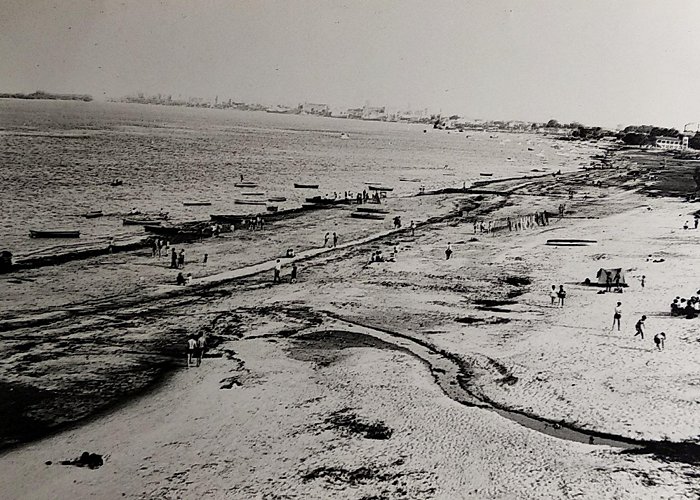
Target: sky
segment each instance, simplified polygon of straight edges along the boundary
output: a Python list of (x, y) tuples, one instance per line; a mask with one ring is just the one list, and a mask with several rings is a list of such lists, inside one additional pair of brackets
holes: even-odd
[(686, 122), (700, 122), (700, 99), (696, 98), (700, 84), (700, 1), (628, 0), (368, 0), (346, 1), (324, 0), (121, 0), (2, 0), (0, 15), (0, 92), (30, 92), (39, 89), (51, 92), (90, 93), (97, 99), (137, 93), (227, 99), (251, 103), (296, 105), (305, 102), (326, 103), (337, 109), (367, 105), (419, 109), (483, 119), (577, 122), (592, 125), (652, 124), (682, 128)]

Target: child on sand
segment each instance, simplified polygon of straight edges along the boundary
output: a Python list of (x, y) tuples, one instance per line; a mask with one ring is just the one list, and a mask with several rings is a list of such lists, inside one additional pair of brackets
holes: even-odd
[(556, 290), (556, 285), (552, 285), (551, 288), (550, 297), (551, 301), (551, 305), (555, 305), (555, 303), (558, 297)]
[(191, 366), (193, 359), (192, 359), (195, 354), (197, 346), (197, 342), (193, 335), (188, 336), (187, 349), (187, 364), (188, 368)]
[(617, 302), (617, 304), (615, 308), (614, 309), (614, 314), (612, 328), (610, 329), (615, 329), (615, 325), (617, 322), (617, 328), (619, 332), (620, 330), (620, 326), (622, 311), (621, 302)]
[(644, 334), (643, 330), (645, 319), (646, 321), (646, 317), (644, 314), (638, 321), (635, 326), (636, 332), (634, 336), (640, 335), (642, 340), (644, 339)]
[(449, 260), (451, 256), (452, 252), (451, 245), (448, 241), (448, 244), (446, 250), (445, 249), (446, 260)]
[(559, 299), (559, 303), (560, 307), (564, 307), (564, 301), (566, 296), (566, 292), (563, 287), (563, 285), (560, 285), (559, 292), (558, 290), (557, 295)]
[(660, 332), (654, 336), (654, 343), (655, 343), (658, 350), (661, 351), (665, 348), (664, 347), (666, 335), (664, 332)]

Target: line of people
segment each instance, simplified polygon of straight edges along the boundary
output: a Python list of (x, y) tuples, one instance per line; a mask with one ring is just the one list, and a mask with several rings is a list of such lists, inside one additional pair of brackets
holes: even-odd
[(504, 230), (513, 231), (519, 231), (549, 225), (549, 217), (546, 211), (525, 215), (485, 221), (475, 219), (473, 222), (473, 230), (474, 234), (481, 233), (491, 233)]

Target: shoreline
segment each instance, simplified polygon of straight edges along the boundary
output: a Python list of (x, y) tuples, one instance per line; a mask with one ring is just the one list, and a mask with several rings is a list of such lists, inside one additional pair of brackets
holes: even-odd
[[(154, 314), (159, 324), (165, 320), (159, 313), (153, 313), (152, 309), (188, 309), (187, 298), (206, 297), (217, 297), (214, 303), (204, 306), (203, 314), (217, 314), (216, 318), (220, 317), (219, 313), (205, 311), (219, 302), (227, 303), (233, 295), (244, 303), (233, 309), (233, 317), (242, 314), (249, 318), (256, 329), (281, 328), (284, 333), (286, 329), (281, 327), (289, 321), (277, 317), (276, 309), (285, 304), (306, 303), (309, 309), (308, 315), (313, 316), (313, 311), (338, 317), (351, 322), (358, 322), (361, 317), (369, 324), (377, 324), (379, 309), (371, 305), (342, 305), (355, 303), (368, 292), (355, 292), (353, 287), (343, 289), (329, 277), (339, 274), (346, 277), (348, 283), (357, 281), (359, 275), (357, 270), (348, 272), (348, 269), (372, 248), (387, 247), (386, 243), (395, 242), (408, 248), (400, 253), (399, 260), (400, 264), (387, 264), (382, 266), (394, 273), (416, 272), (410, 268), (420, 269), (426, 265), (412, 256), (403, 257), (403, 252), (422, 252), (424, 247), (432, 253), (431, 246), (439, 233), (445, 231), (455, 232), (461, 227), (466, 233), (465, 240), (472, 237), (470, 224), (465, 224), (462, 206), (448, 195), (444, 204), (451, 206), (442, 216), (427, 220), (419, 225), (420, 239), (410, 239), (405, 233), (399, 234), (392, 231), (360, 243), (347, 242), (347, 246), (332, 250), (316, 253), (312, 251), (309, 255), (299, 259), (307, 262), (303, 280), (318, 290), (312, 291), (307, 289), (307, 285), (300, 285), (298, 290), (284, 284), (274, 296), (270, 295), (271, 287), (263, 273), (269, 272), (270, 260), (264, 261), (259, 271), (241, 276), (214, 282), (201, 288), (193, 288), (174, 295), (166, 294), (164, 298), (156, 295), (144, 302), (142, 298), (136, 297), (128, 307), (141, 313), (145, 319)], [(452, 336), (447, 327), (447, 333), (427, 333), (433, 330), (442, 332), (447, 317), (437, 309), (448, 307), (439, 304), (434, 312), (426, 312), (435, 324), (429, 331), (420, 331), (421, 325), (411, 325), (407, 317), (403, 320), (408, 328), (405, 334), (413, 342), (424, 343), (432, 346), (444, 355), (446, 353), (463, 363), (463, 367), (472, 373), (470, 383), (477, 390), (479, 398), (484, 398), (491, 406), (505, 408), (511, 411), (554, 423), (563, 421), (575, 428), (579, 428), (591, 435), (612, 436), (638, 443), (645, 442), (655, 442), (660, 446), (656, 450), (660, 456), (669, 451), (662, 448), (663, 440), (645, 439), (640, 440), (622, 433), (599, 431), (600, 424), (593, 421), (588, 426), (585, 421), (581, 427), (580, 416), (573, 419), (560, 419), (549, 416), (556, 413), (556, 407), (549, 412), (542, 412), (532, 408), (528, 409), (517, 402), (523, 396), (516, 393), (507, 393), (507, 384), (493, 384), (492, 380), (484, 375), (485, 371), (478, 360), (479, 356), (485, 356), (485, 360), (502, 360), (504, 372), (499, 374), (499, 378), (515, 377), (516, 381), (514, 387), (523, 387), (526, 378), (521, 371), (514, 371), (519, 361), (510, 359), (518, 346), (518, 342), (511, 340), (511, 352), (502, 352), (486, 344), (473, 352), (472, 360), (468, 359), (472, 343), (479, 344), (486, 333), (482, 331), (469, 345), (459, 346), (459, 337)], [(614, 179), (625, 179), (626, 169), (609, 169), (582, 170), (569, 174), (563, 174), (559, 179), (551, 180), (546, 178), (521, 187), (526, 188), (527, 193), (509, 192), (506, 196), (490, 195), (471, 207), (467, 214), (468, 219), (475, 217), (486, 218), (492, 213), (494, 217), (500, 217), (524, 207), (531, 209), (536, 201), (527, 201), (533, 193), (542, 198), (545, 205), (566, 196), (566, 191), (552, 192), (548, 186), (560, 183), (569, 184), (582, 181), (589, 175), (602, 176), (610, 185), (615, 185)], [(532, 300), (532, 288), (539, 286), (538, 278), (532, 278), (533, 284), (507, 289), (513, 292), (519, 291), (514, 300), (515, 305), (506, 307), (516, 312), (499, 312), (499, 305), (492, 305), (479, 312), (479, 307), (475, 308), (475, 317), (476, 325), (488, 326), (488, 330), (499, 329), (498, 323), (488, 318), (510, 318), (503, 328), (511, 337), (513, 329), (523, 328), (515, 324), (522, 321), (517, 315), (534, 315), (525, 307), (521, 312), (519, 303), (525, 306)], [(227, 344), (234, 349), (238, 338), (252, 341), (254, 338), (244, 332), (249, 328), (240, 326), (243, 322), (239, 320), (234, 321), (232, 331), (226, 322), (220, 331), (216, 320), (212, 322), (203, 321), (199, 318), (186, 317), (177, 328), (199, 330), (213, 327), (218, 346), (214, 353), (228, 359)], [(476, 252), (478, 247), (484, 246), (486, 250), (502, 241), (504, 248), (518, 248), (529, 249), (532, 241), (540, 241), (547, 230), (536, 229), (533, 233), (511, 234), (495, 234), (491, 236), (479, 234), (476, 242), (470, 244)], [(604, 226), (610, 215), (615, 213), (615, 206), (606, 207), (604, 198), (598, 203), (592, 196), (589, 210), (595, 213), (601, 208), (600, 219), (575, 219), (580, 208), (574, 207), (574, 214), (570, 214), (555, 225), (548, 229), (561, 231), (587, 224), (596, 224)], [(147, 396), (128, 396), (120, 400), (115, 407), (102, 408), (97, 414), (73, 424), (66, 428), (76, 430), (92, 421), (118, 412), (122, 404), (133, 409), (162, 391), (154, 390), (153, 394), (146, 389)], [(616, 188), (605, 187), (601, 188), (612, 193), (631, 193), (627, 195), (612, 194), (620, 197), (621, 207), (629, 206), (620, 214), (625, 215), (628, 211), (632, 216), (639, 217), (632, 207), (638, 206), (636, 199), (644, 199), (635, 193), (641, 181), (637, 179), (635, 185), (622, 183)], [(385, 328), (390, 332), (402, 331), (399, 321), (392, 311), (399, 303), (399, 294), (394, 298), (382, 295), (382, 303), (386, 302), (387, 313), (382, 313), (383, 322), (380, 327), (371, 327), (377, 329)], [(376, 274), (377, 279), (384, 279), (370, 266), (367, 277), (363, 277), (362, 281), (369, 280), (366, 286), (368, 291), (374, 290), (377, 285), (372, 282)], [(658, 197), (655, 209), (660, 211), (662, 206), (667, 206), (666, 211), (675, 210), (676, 202)], [(409, 314), (411, 318), (419, 318), (424, 307), (405, 303), (402, 308), (407, 310), (417, 308)], [(698, 464), (693, 446), (698, 447), (692, 441), (689, 445), (689, 464)], [(117, 303), (112, 306), (113, 312), (106, 311), (99, 313), (109, 315), (124, 309), (124, 303)], [(49, 330), (72, 329), (61, 321), (53, 324)], [(458, 255), (468, 252), (467, 246), (470, 242), (458, 243)], [(0, 452), (7, 457), (23, 446), (19, 445)], [(496, 264), (501, 261), (508, 262), (507, 251), (504, 255), (494, 254)], [(176, 371), (163, 377), (165, 381), (182, 378)], [(289, 337), (289, 333), (269, 337), (284, 343)], [(474, 197), (479, 195), (460, 192), (455, 196), (464, 195), (474, 203)], [(672, 439), (678, 449), (683, 448), (682, 440)], [(462, 327), (467, 332), (479, 332), (476, 327)], [(439, 299), (447, 304), (451, 303), (452, 298), (446, 296)], [(33, 444), (39, 445), (45, 440), (53, 440), (50, 435)], [(624, 165), (625, 160), (618, 157), (613, 163)], [(392, 287), (399, 290), (403, 285), (398, 280)], [(420, 197), (412, 197), (408, 202), (421, 202)], [(443, 206), (437, 195), (434, 200), (437, 206)], [(314, 318), (306, 318), (299, 321), (306, 324)], [(178, 323), (172, 317), (165, 325)], [(495, 365), (489, 368), (495, 373), (500, 369)], [(251, 305), (259, 302), (256, 313)], [(512, 270), (510, 276), (518, 276), (517, 270)], [(487, 295), (479, 300), (493, 300)], [(583, 206), (584, 199), (575, 201)], [(176, 305), (178, 300), (183, 300), (183, 305)], [(473, 297), (467, 294), (468, 300), (473, 301)], [(131, 314), (123, 310), (120, 315)], [(622, 300), (630, 301), (625, 294)], [(271, 327), (263, 326), (270, 321)], [(405, 264), (402, 263), (404, 258), (409, 259)], [(251, 302), (250, 306), (245, 306), (245, 302)], [(215, 358), (204, 358), (206, 362)], [(537, 388), (539, 392), (548, 388)], [(454, 310), (446, 315), (456, 314)], [(561, 225), (566, 221), (570, 226)], [(349, 311), (342, 311), (349, 306)], [(158, 387), (168, 390), (159, 384)], [(529, 250), (524, 250), (526, 256)], [(477, 274), (474, 279), (480, 279)], [(97, 327), (99, 323), (90, 327)], [(54, 438), (61, 437), (55, 434)], [(327, 300), (332, 300), (325, 305)], [(167, 395), (163, 393), (159, 397)], [(488, 280), (486, 286), (488, 290)]]

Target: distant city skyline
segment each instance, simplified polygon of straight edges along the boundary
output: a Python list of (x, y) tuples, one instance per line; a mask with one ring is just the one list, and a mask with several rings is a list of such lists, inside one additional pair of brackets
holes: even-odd
[(100, 100), (141, 92), (228, 99), (260, 104), (293, 106), (303, 102), (324, 103), (337, 108), (351, 108), (366, 104), (404, 109), (421, 109), (490, 120), (559, 121), (614, 127), (621, 124), (652, 124), (682, 128), (686, 122), (700, 122), (700, 103), (693, 99), (700, 76), (700, 2), (616, 1), (591, 0), (568, 2), (549, 0), (442, 1), (437, 3), (390, 0), (339, 2), (292, 0), (288, 2), (211, 0), (197, 4), (180, 0), (151, 2), (64, 0), (5, 0), (0, 21), (0, 59), (9, 71), (0, 72), (0, 91), (87, 93)]

